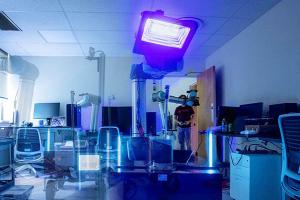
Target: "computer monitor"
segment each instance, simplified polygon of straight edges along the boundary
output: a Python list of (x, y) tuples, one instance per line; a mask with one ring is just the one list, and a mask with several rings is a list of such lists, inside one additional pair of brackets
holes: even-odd
[(103, 107), (102, 110), (102, 125), (105, 126), (114, 126), (119, 128), (120, 133), (121, 133), (124, 135), (129, 135), (131, 134), (132, 118), (132, 107), (130, 106), (125, 106), (123, 107)]
[(35, 103), (34, 106), (34, 119), (48, 119), (57, 116), (59, 116), (60, 103)]
[(250, 118), (260, 118), (262, 117), (263, 109), (263, 103), (261, 102), (257, 103), (256, 103), (240, 105), (239, 114), (239, 116), (244, 116)]
[(229, 123), (233, 124), (236, 118), (238, 113), (239, 107), (223, 106), (219, 106), (217, 112), (217, 125), (221, 125), (222, 124), (222, 120), (225, 119), (227, 123)]
[(47, 121), (47, 126), (50, 126), (51, 124), (51, 119), (54, 117), (59, 116), (60, 104), (61, 103), (36, 103), (34, 106), (34, 119), (46, 119)]

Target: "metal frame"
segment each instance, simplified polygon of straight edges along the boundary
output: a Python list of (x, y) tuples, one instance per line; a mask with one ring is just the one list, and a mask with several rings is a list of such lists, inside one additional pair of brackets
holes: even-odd
[(295, 198), (300, 199), (300, 190), (298, 191), (292, 189), (288, 184), (286, 180), (286, 176), (287, 177), (291, 178), (297, 181), (300, 181), (300, 175), (288, 169), (287, 151), (284, 134), (283, 125), (282, 123), (284, 119), (292, 117), (300, 117), (300, 113), (295, 113), (291, 114), (288, 114), (280, 115), (278, 119), (278, 122), (281, 136), (282, 140), (282, 165), (281, 184), (283, 189), (286, 194), (291, 197)]

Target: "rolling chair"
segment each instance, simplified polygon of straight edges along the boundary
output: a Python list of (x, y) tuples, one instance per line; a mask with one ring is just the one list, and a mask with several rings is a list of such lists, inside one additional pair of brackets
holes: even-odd
[(20, 128), (17, 130), (16, 139), (15, 149), (14, 152), (15, 162), (21, 164), (21, 166), (16, 168), (14, 172), (19, 173), (25, 170), (30, 170), (36, 177), (37, 175), (36, 171), (31, 164), (39, 162), (44, 159), (44, 155), (43, 148), (40, 135), (39, 130), (35, 128)]
[(278, 122), (280, 130), (282, 141), (282, 162), (281, 183), (284, 193), (283, 199), (285, 197), (285, 193), (288, 196), (296, 199), (300, 199), (300, 113), (295, 113), (293, 114), (289, 114), (279, 115)]

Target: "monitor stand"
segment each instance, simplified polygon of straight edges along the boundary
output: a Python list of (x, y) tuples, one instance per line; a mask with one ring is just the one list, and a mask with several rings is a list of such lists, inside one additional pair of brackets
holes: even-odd
[(46, 123), (47, 121), (46, 126), (51, 126), (51, 118), (47, 118), (46, 121)]

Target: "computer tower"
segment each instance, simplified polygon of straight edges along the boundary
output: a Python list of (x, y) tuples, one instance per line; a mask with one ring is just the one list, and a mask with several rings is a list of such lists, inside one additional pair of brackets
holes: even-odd
[(156, 135), (156, 112), (147, 112), (146, 115), (146, 119), (147, 119), (146, 123), (147, 129), (147, 134), (150, 135)]
[(130, 106), (124, 106), (112, 107), (108, 107), (104, 106), (103, 108), (102, 106), (102, 126), (114, 126), (118, 127), (121, 134), (124, 135), (131, 135), (132, 117), (132, 107)]
[(66, 107), (67, 112), (65, 113), (67, 114), (66, 117), (67, 124), (65, 124), (69, 127), (72, 127), (73, 124), (75, 128), (76, 126), (77, 128), (81, 127), (81, 107), (76, 105), (77, 104), (73, 104), (73, 115), (74, 113), (73, 122), (72, 124), (72, 104), (67, 104)]
[(233, 124), (238, 114), (239, 108), (240, 107), (223, 106), (219, 106), (217, 110), (217, 125), (221, 125), (223, 119), (225, 119), (227, 123), (229, 123)]

